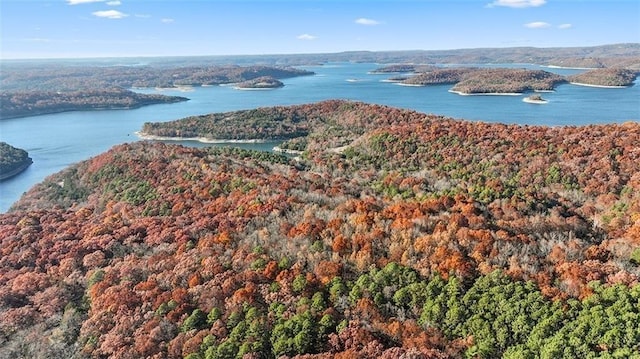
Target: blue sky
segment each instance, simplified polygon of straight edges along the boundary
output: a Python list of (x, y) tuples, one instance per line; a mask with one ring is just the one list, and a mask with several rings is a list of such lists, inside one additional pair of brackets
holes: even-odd
[(640, 1), (636, 0), (417, 0), (370, 0), (366, 1), (298, 0), (265, 0), (259, 1), (237, 0), (0, 0), (0, 58), (57, 58), (90, 57), (270, 54), (337, 52), (356, 50), (431, 50), (488, 47), (532, 46), (537, 47), (586, 46), (627, 42), (640, 42)]

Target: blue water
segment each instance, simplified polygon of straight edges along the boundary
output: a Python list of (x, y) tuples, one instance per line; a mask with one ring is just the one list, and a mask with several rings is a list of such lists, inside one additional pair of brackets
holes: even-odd
[[(144, 122), (173, 120), (187, 116), (267, 106), (309, 103), (329, 99), (345, 99), (376, 103), (468, 120), (550, 126), (613, 123), (640, 120), (640, 85), (622, 89), (609, 89), (564, 85), (559, 86), (555, 92), (542, 94), (550, 103), (543, 105), (522, 103), (523, 96), (461, 96), (447, 92), (451, 86), (407, 87), (381, 81), (393, 75), (367, 74), (380, 66), (376, 64), (339, 63), (304, 68), (314, 71), (317, 75), (283, 80), (285, 88), (266, 91), (239, 91), (227, 86), (196, 88), (189, 92), (148, 89), (138, 91), (189, 97), (190, 101), (175, 104), (155, 105), (132, 110), (73, 112), (14, 119), (0, 121), (0, 140), (28, 151), (34, 162), (28, 169), (16, 177), (0, 182), (0, 212), (4, 212), (28, 189), (45, 178), (69, 165), (89, 158), (107, 150), (117, 144), (139, 140), (135, 134)], [(269, 150), (275, 143), (247, 144), (242, 147)], [(543, 68), (563, 75), (576, 73), (581, 70)], [(513, 67), (541, 68), (533, 65), (509, 65)], [(191, 142), (186, 145), (203, 145)]]

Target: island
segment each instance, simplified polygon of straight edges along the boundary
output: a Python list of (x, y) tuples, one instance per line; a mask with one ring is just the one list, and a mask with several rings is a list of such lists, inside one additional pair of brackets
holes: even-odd
[(462, 80), (454, 85), (449, 91), (463, 95), (476, 94), (519, 94), (529, 91), (548, 91), (552, 90), (559, 84), (568, 82), (563, 76), (541, 70), (516, 69), (506, 68), (497, 68), (495, 69), (482, 69), (468, 73), (464, 76)]
[(399, 84), (408, 85), (417, 85), (421, 86), (447, 84), (455, 84), (470, 76), (474, 72), (481, 70), (477, 68), (459, 67), (454, 68), (440, 68), (427, 71), (408, 78), (401, 82)]
[(303, 119), (310, 117), (295, 113), (299, 112), (294, 108), (267, 107), (248, 110), (193, 116), (178, 120), (163, 122), (146, 122), (138, 134), (141, 138), (151, 139), (160, 138), (198, 139), (202, 142), (221, 141), (252, 141), (257, 139), (264, 140), (283, 140), (307, 135), (316, 122)]
[(20, 173), (28, 168), (33, 162), (26, 151), (12, 146), (4, 142), (0, 142), (0, 181), (10, 178)]
[[(502, 68), (448, 67), (446, 68), (431, 68), (410, 77), (395, 77), (384, 81), (406, 86), (422, 86), (444, 84), (451, 84), (455, 85), (448, 91), (462, 95), (519, 95), (525, 92), (534, 91), (542, 92), (553, 91), (557, 85), (568, 82), (575, 85), (608, 88), (623, 88), (633, 85), (640, 71), (636, 70), (620, 68), (601, 68), (589, 70), (585, 72), (567, 77), (541, 70)], [(524, 102), (539, 103), (547, 103), (543, 101), (527, 98)], [(391, 69), (395, 68), (400, 65), (394, 65)]]
[(528, 97), (523, 98), (523, 102), (525, 102), (533, 104), (545, 104), (549, 102), (547, 100), (542, 98), (542, 96), (538, 94), (533, 94), (535, 95), (526, 96)]
[(143, 94), (117, 88), (106, 90), (88, 90), (69, 92), (36, 91), (22, 92), (0, 92), (0, 119), (4, 119), (73, 111), (128, 109), (136, 108), (147, 105), (172, 103), (188, 101), (188, 98), (177, 96), (169, 96), (157, 94)]
[(586, 86), (609, 88), (625, 88), (633, 85), (640, 71), (616, 68), (606, 68), (604, 69), (595, 69), (567, 77), (570, 84)]
[(298, 157), (226, 147), (189, 147), (146, 140), (122, 144), (53, 175), (31, 188), (0, 220), (0, 358), (91, 358), (480, 358), (633, 357), (638, 351), (640, 300), (640, 239), (639, 122), (582, 126), (525, 126), (460, 120), (403, 109), (352, 101), (330, 100), (304, 105), (272, 107), (186, 118), (178, 122), (146, 126), (171, 132), (180, 129), (199, 137), (292, 138), (284, 148), (297, 151)]
[(241, 82), (235, 85), (234, 88), (240, 90), (257, 90), (274, 89), (284, 87), (284, 84), (280, 81), (270, 76), (262, 76), (257, 78)]
[(448, 91), (462, 95), (519, 95), (524, 92), (533, 91), (551, 91), (559, 84), (568, 82), (563, 76), (541, 70), (537, 70), (506, 68), (451, 67), (444, 68), (432, 68), (407, 78), (396, 78), (386, 81), (405, 86), (420, 86), (450, 84), (454, 86)]

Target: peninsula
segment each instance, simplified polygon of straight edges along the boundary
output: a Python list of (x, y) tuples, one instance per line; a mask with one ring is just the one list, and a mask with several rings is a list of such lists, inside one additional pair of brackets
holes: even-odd
[(273, 108), (262, 108), (222, 113), (214, 113), (205, 115), (188, 117), (183, 119), (165, 122), (145, 123), (139, 133), (141, 138), (155, 138), (150, 136), (158, 136), (162, 138), (197, 138), (203, 142), (209, 141), (248, 140), (276, 140), (289, 139), (307, 135), (316, 121), (303, 120), (308, 116), (296, 115), (296, 108), (286, 108), (277, 107)]
[(33, 162), (26, 151), (12, 146), (4, 142), (0, 142), (0, 181), (7, 179), (16, 175), (27, 169)]
[(117, 88), (107, 90), (88, 90), (69, 92), (35, 91), (10, 93), (6, 92), (0, 92), (0, 119), (4, 119), (73, 111), (127, 109), (131, 109), (154, 104), (173, 103), (187, 101), (188, 98), (177, 96), (169, 96), (157, 94), (143, 94)]

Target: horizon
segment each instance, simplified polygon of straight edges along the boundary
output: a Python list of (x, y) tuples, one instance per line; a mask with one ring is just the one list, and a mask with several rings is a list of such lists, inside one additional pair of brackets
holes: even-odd
[(428, 49), (380, 50), (350, 50), (335, 52), (282, 53), (242, 54), (196, 55), (146, 55), (98, 56), (76, 57), (44, 57), (40, 58), (36, 57), (30, 58), (0, 58), (0, 62), (5, 61), (38, 61), (73, 60), (97, 60), (120, 59), (137, 59), (141, 58), (150, 59), (175, 58), (205, 58), (209, 57), (213, 58), (238, 57), (266, 57), (289, 56), (312, 56), (335, 55), (354, 53), (369, 53), (373, 54), (394, 53), (414, 53), (445, 52), (449, 51), (486, 50), (499, 49), (497, 50), (520, 49), (551, 50), (555, 49), (594, 48), (610, 46), (623, 46), (636, 45), (640, 47), (640, 42), (630, 42), (628, 43), (607, 43), (585, 46), (567, 46), (547, 47), (525, 46), (487, 47), (438, 49), (434, 50)]
[(309, 55), (357, 52), (447, 51), (469, 49), (594, 47), (607, 45), (640, 43), (640, 2), (632, 0), (603, 1), (543, 0), (518, 0), (448, 1), (441, 0), (365, 1), (273, 0), (263, 1), (243, 0), (191, 1), (129, 0), (4, 0), (0, 3), (1, 31), (0, 59), (5, 60), (184, 57)]

